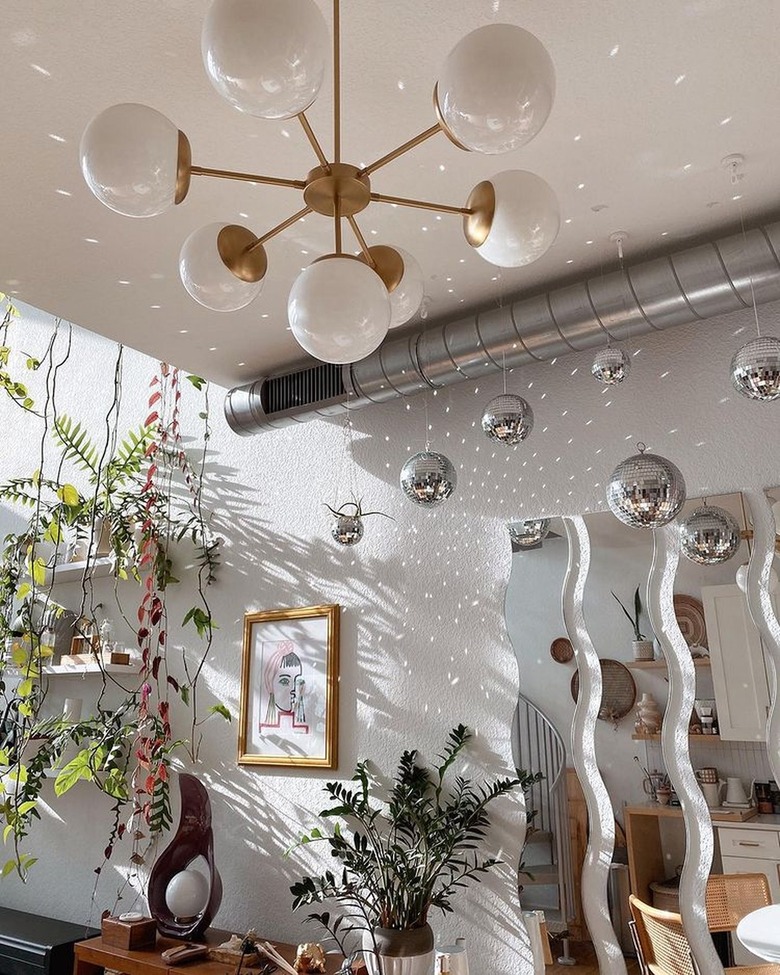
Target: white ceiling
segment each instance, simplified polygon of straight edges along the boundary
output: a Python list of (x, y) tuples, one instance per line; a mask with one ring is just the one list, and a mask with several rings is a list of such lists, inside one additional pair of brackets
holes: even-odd
[[(373, 204), (359, 219), (370, 242), (397, 243), (415, 254), (423, 267), (433, 319), (614, 264), (610, 232), (628, 231), (627, 257), (669, 246), (739, 219), (721, 157), (737, 151), (746, 156), (746, 176), (739, 187), (747, 220), (777, 208), (780, 131), (777, 121), (780, 6), (773, 0), (440, 0), (343, 0), (344, 159), (365, 164), (432, 123), (431, 92), (443, 57), (466, 31), (498, 19), (527, 27), (546, 44), (557, 69), (557, 98), (549, 123), (528, 147), (502, 158), (465, 154), (440, 135), (374, 176), (374, 190), (462, 205), (473, 184), (505, 168), (527, 168), (547, 178), (559, 197), (564, 222), (556, 245), (531, 268), (500, 272), (473, 253), (462, 237), (459, 218)], [(331, 246), (330, 222), (314, 214), (268, 244), (270, 267), (262, 297), (241, 312), (221, 316), (195, 305), (178, 281), (177, 260), (182, 240), (199, 225), (219, 220), (243, 223), (260, 234), (301, 206), (297, 191), (194, 177), (187, 202), (160, 217), (135, 221), (109, 211), (88, 194), (76, 160), (80, 133), (93, 115), (115, 102), (146, 102), (168, 115), (191, 139), (195, 164), (300, 178), (316, 163), (298, 122), (265, 122), (238, 113), (215, 93), (203, 72), (198, 35), (208, 0), (69, 0), (4, 0), (0, 76), (3, 104), (1, 288), (36, 306), (227, 385), (245, 382), (302, 359), (286, 324), (286, 295), (295, 273)], [(331, 95), (327, 86), (308, 114), (327, 151), (330, 144)], [(328, 20), (331, 3), (320, 0)]]

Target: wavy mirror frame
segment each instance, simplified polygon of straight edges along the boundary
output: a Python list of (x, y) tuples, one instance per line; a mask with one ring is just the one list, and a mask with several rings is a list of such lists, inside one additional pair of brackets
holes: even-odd
[(668, 701), (661, 728), (661, 749), (667, 773), (681, 804), (686, 840), (684, 860), (680, 879), (679, 902), (683, 923), (698, 969), (711, 975), (722, 975), (723, 967), (715, 949), (708, 926), (705, 903), (707, 882), (714, 856), (714, 833), (710, 815), (695, 776), (690, 757), (688, 732), (696, 691), (696, 676), (692, 655), (677, 622), (673, 600), (674, 583), (680, 556), (679, 525), (673, 524), (653, 532), (653, 559), (647, 585), (646, 607), (653, 631), (660, 644), (667, 665), (669, 686)]
[(750, 492), (745, 495), (750, 507), (753, 531), (753, 541), (747, 576), (747, 602), (749, 611), (762, 639), (766, 656), (770, 664), (770, 704), (767, 721), (766, 740), (768, 758), (775, 781), (780, 782), (780, 711), (777, 700), (778, 675), (780, 671), (780, 626), (771, 601), (770, 578), (775, 553), (776, 523), (771, 504), (764, 492)]
[(626, 964), (611, 922), (607, 894), (610, 864), (614, 853), (615, 833), (614, 815), (610, 799), (596, 759), (595, 734), (602, 693), (602, 682), (600, 661), (587, 629), (583, 607), (584, 592), (590, 565), (590, 543), (587, 528), (583, 517), (567, 517), (563, 519), (569, 547), (567, 568), (562, 591), (562, 609), (565, 628), (574, 650), (581, 685), (573, 716), (571, 735), (572, 760), (584, 794), (589, 820), (588, 841), (581, 877), (581, 897), (584, 917), (595, 949), (601, 975), (627, 975)]

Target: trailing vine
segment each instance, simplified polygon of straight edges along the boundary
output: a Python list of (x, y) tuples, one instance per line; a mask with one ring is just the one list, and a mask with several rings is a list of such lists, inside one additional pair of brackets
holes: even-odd
[[(218, 576), (219, 544), (210, 531), (203, 495), (210, 432), (208, 385), (198, 377), (187, 377), (194, 390), (203, 393), (203, 442), (195, 461), (190, 460), (182, 435), (181, 376), (178, 370), (163, 363), (150, 383), (145, 421), (119, 437), (118, 417), (122, 394), (123, 350), (118, 348), (111, 405), (105, 416), (105, 435), (98, 445), (82, 420), (56, 412), (55, 397), (57, 374), (70, 356), (70, 328), (63, 358), (55, 356), (59, 322), (41, 361), (29, 356), (28, 366), (44, 372), (46, 393), (42, 413), (34, 413), (32, 397), (0, 371), (0, 383), (14, 401), (42, 422), (39, 470), (0, 485), (0, 499), (30, 513), (23, 529), (6, 537), (0, 552), (0, 638), (6, 651), (0, 669), (0, 767), (0, 816), (5, 844), (13, 835), (13, 855), (0, 870), (4, 876), (14, 871), (24, 880), (36, 857), (25, 849), (46, 777), (54, 772), (57, 797), (86, 781), (111, 800), (112, 823), (102, 856), (105, 863), (117, 843), (130, 834), (132, 847), (129, 859), (136, 867), (144, 863), (144, 851), (171, 823), (170, 784), (172, 755), (182, 746), (196, 759), (205, 719), (216, 713), (230, 720), (228, 709), (218, 702), (201, 718), (197, 706), (198, 679), (212, 646), (214, 625), (207, 592)], [(84, 633), (98, 631), (93, 579), (99, 539), (104, 530), (110, 538), (117, 609), (132, 628), (140, 659), (139, 670), (129, 686), (106, 670), (101, 654), (96, 655), (102, 682), (91, 717), (74, 723), (45, 712), (53, 647), (47, 643), (51, 622), (65, 610), (53, 601), (46, 585), (63, 550), (75, 544), (86, 549), (78, 617)], [(167, 597), (168, 587), (179, 584), (175, 562), (177, 546), (186, 539), (196, 546), (195, 602), (180, 625), (194, 630), (202, 642), (196, 653), (171, 656)], [(172, 695), (190, 708), (190, 728), (184, 736), (172, 728)], [(8, 309), (0, 328), (0, 366), (4, 370), (12, 356), (6, 340), (12, 311)], [(136, 613), (126, 613), (119, 598), (128, 585), (141, 587)], [(118, 686), (124, 695), (120, 705), (107, 706), (105, 691)], [(55, 448), (55, 460), (45, 475), (46, 444)], [(65, 466), (75, 471), (81, 487), (62, 478)]]

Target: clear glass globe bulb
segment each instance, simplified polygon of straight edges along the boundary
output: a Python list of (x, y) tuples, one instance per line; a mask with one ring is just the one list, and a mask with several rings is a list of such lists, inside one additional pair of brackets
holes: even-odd
[[(557, 197), (549, 185), (540, 177), (527, 171), (512, 170), (499, 173), (488, 181), (492, 186), (495, 200), (492, 212), (492, 220), (483, 241), (473, 245), (480, 256), (491, 264), (507, 268), (524, 266), (541, 258), (556, 240), (560, 225), (560, 213)], [(479, 184), (472, 193), (468, 205), (478, 196), (484, 184)]]
[(187, 292), (200, 304), (214, 311), (225, 312), (235, 311), (251, 303), (262, 291), (264, 279), (257, 281), (245, 281), (236, 276), (225, 264), (218, 251), (218, 240), (220, 232), (230, 225), (222, 223), (213, 223), (197, 229), (185, 241), (180, 252), (179, 263), (180, 278)]
[(392, 245), (394, 250), (400, 255), (404, 265), (403, 277), (394, 290), (389, 293), (391, 312), (390, 329), (407, 323), (419, 310), (424, 296), (424, 285), (422, 269), (414, 256), (402, 248)]
[(213, 85), (224, 98), (240, 111), (266, 119), (288, 119), (306, 110), (316, 98), (322, 83), (330, 47), (327, 27), (319, 7), (311, 0), (214, 0), (204, 20), (201, 43), (204, 66)]
[(437, 85), (437, 100), (439, 114), (455, 140), (467, 149), (488, 154), (506, 153), (525, 145), (540, 131), (549, 116), (555, 96), (555, 71), (551, 58), (539, 40), (525, 29), (509, 24), (492, 24), (477, 29), (462, 38), (449, 54), (442, 68)]
[(82, 174), (92, 193), (107, 207), (126, 216), (143, 217), (158, 215), (174, 205), (176, 197), (179, 155), (179, 130), (167, 117), (154, 109), (140, 104), (125, 103), (110, 107), (93, 118), (83, 133), (79, 151)]
[(381, 279), (367, 264), (346, 255), (333, 255), (315, 262), (299, 274), (290, 292), (288, 300), (288, 317), (293, 335), (305, 351), (319, 360), (336, 364), (346, 364), (360, 360), (375, 350), (387, 334), (391, 315), (388, 293)]
[[(735, 582), (743, 593), (747, 594), (747, 580), (749, 564), (746, 562), (737, 569)], [(774, 568), (770, 568), (769, 592), (774, 595), (780, 587), (780, 580)]]

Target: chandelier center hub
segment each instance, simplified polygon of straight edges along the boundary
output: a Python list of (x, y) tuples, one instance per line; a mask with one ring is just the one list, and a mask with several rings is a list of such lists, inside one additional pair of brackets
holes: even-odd
[(337, 213), (343, 217), (351, 216), (364, 210), (371, 201), (370, 177), (361, 173), (360, 169), (352, 165), (344, 163), (331, 163), (327, 166), (319, 166), (309, 172), (304, 191), (305, 202), (314, 211), (325, 216), (334, 217)]

